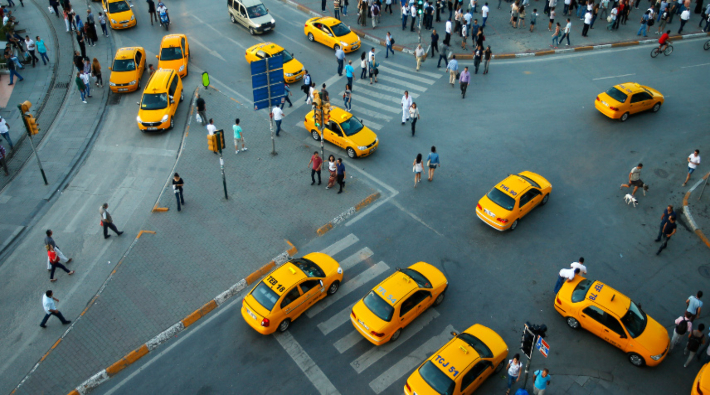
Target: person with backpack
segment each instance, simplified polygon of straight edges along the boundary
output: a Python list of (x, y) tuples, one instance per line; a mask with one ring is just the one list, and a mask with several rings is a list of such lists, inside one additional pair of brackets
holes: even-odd
[(674, 328), (669, 348), (669, 354), (673, 349), (688, 332), (692, 330), (692, 324), (691, 317), (690, 313), (686, 311), (685, 314), (679, 317), (675, 321), (675, 328)]
[(690, 332), (688, 336), (688, 342), (684, 351), (684, 355), (689, 355), (684, 365), (685, 368), (692, 360), (699, 349), (701, 345), (705, 343), (703, 331), (705, 327), (702, 323), (697, 325), (697, 329)]

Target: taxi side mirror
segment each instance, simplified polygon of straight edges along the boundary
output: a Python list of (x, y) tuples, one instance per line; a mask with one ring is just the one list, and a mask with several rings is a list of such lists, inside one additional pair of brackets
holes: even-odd
[(324, 287), (324, 284), (322, 280), (319, 280), (321, 287)]
[(112, 71), (112, 67), (110, 66), (107, 68), (111, 71)]
[(456, 337), (458, 335), (457, 332), (453, 331), (451, 333), (452, 336)]
[(159, 59), (159, 57), (160, 56), (156, 55), (156, 58)]

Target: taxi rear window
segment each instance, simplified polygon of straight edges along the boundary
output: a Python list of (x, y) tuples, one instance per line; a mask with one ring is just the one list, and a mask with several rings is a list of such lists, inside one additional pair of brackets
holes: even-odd
[(278, 300), (279, 296), (264, 283), (262, 282), (253, 290), (252, 295), (260, 305), (266, 309), (266, 310), (271, 311)]
[(364, 303), (369, 310), (378, 317), (384, 321), (389, 322), (392, 317), (395, 309), (391, 306), (377, 294), (372, 290), (363, 300)]
[(511, 211), (513, 210), (515, 204), (515, 200), (511, 197), (494, 187), (487, 195), (488, 198), (496, 204), (506, 210)]
[(408, 276), (414, 280), (420, 288), (432, 288), (432, 286), (428, 279), (425, 276), (418, 272), (409, 268), (404, 269), (400, 269), (400, 271)]
[(437, 368), (431, 360), (429, 360), (418, 370), (421, 376), (428, 385), (439, 394), (444, 395), (452, 395), (455, 387), (455, 382), (448, 377), (441, 370)]
[(476, 337), (470, 334), (466, 333), (461, 333), (458, 338), (473, 347), (476, 352), (483, 358), (492, 358), (493, 354), (486, 344)]
[(625, 103), (627, 99), (628, 95), (624, 93), (615, 87), (612, 87), (605, 93), (615, 100), (621, 103)]
[(573, 291), (571, 299), (572, 303), (576, 303), (580, 302), (584, 300), (589, 289), (593, 283), (593, 281), (586, 279), (577, 284), (577, 285)]
[(295, 259), (290, 261), (295, 265), (302, 270), (307, 277), (325, 277), (324, 271), (316, 264), (312, 261), (304, 258)]

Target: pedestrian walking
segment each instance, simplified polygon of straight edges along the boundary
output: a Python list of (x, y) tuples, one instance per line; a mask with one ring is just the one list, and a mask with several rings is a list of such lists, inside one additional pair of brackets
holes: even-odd
[(414, 137), (415, 133), (416, 124), (417, 122), (420, 118), (420, 114), (416, 103), (412, 101), (412, 104), (409, 109), (409, 114), (411, 121), (411, 125), (412, 137)]
[(566, 47), (570, 45), (570, 36), (571, 26), (572, 26), (570, 18), (567, 18), (567, 23), (564, 29), (564, 32), (562, 36), (559, 40), (561, 43), (566, 37), (567, 41)]
[[(69, 264), (74, 258), (67, 258), (58, 247), (52, 237), (53, 232), (50, 228), (46, 232), (46, 236), (44, 240), (45, 246), (52, 246), (60, 262), (63, 261)], [(50, 270), (51, 268), (51, 260), (48, 256), (47, 269)]]
[(201, 119), (200, 120), (203, 126), (207, 124), (208, 119), (206, 116), (206, 104), (204, 99), (198, 94), (196, 102), (197, 112), (197, 113)]
[(289, 107), (293, 107), (293, 105), (289, 97), (290, 96), (292, 96), (291, 89), (290, 91), (290, 87), (285, 81), (284, 84), (284, 89), (285, 93), (281, 105), (282, 110), (284, 107), (286, 102), (290, 103), (289, 104)]
[(342, 74), (344, 66), (344, 61), (345, 55), (343, 50), (338, 46), (335, 51), (335, 55), (337, 62), (338, 66), (337, 67), (337, 74), (342, 77)]
[(669, 221), (669, 217), (673, 216), (674, 218), (676, 215), (672, 205), (668, 205), (667, 209), (663, 211), (661, 218), (661, 222), (658, 235), (656, 239), (653, 241), (657, 242), (660, 242), (665, 224)]
[(431, 150), (427, 158), (428, 174), (428, 181), (433, 181), (434, 171), (435, 173), (436, 168), (440, 166), (440, 160), (439, 156), (436, 151), (436, 147), (432, 145)]
[(374, 54), (374, 50), (371, 54), (370, 59), (368, 63), (369, 76), (370, 80), (370, 84), (373, 84), (373, 79), (374, 77), (374, 82), (377, 83), (377, 76), (379, 73), (378, 68), (379, 64), (377, 63)]
[(560, 289), (565, 281), (569, 282), (574, 280), (575, 276), (580, 273), (581, 270), (579, 268), (571, 269), (573, 268), (568, 269), (566, 268), (560, 270), (556, 284), (552, 293), (557, 294)]
[(37, 48), (37, 52), (39, 53), (44, 65), (45, 65), (49, 62), (49, 58), (48, 58), (46, 46), (43, 40), (41, 40), (39, 36), (36, 36), (36, 39), (35, 43)]
[(662, 236), (662, 244), (655, 255), (659, 255), (663, 249), (667, 248), (667, 244), (671, 237), (676, 233), (677, 229), (676, 221), (674, 216), (670, 216), (668, 221), (663, 227), (662, 232), (661, 230)]
[(395, 52), (392, 47), (394, 43), (394, 38), (392, 37), (390, 32), (387, 32), (385, 40), (386, 46), (386, 59), (391, 51), (394, 57)]
[(573, 269), (578, 269), (580, 270), (580, 274), (582, 274), (586, 275), (587, 273), (587, 269), (585, 265), (584, 264), (584, 258), (580, 257), (578, 261), (576, 262), (571, 263), (570, 266)]
[(450, 41), (452, 29), (452, 25), (451, 18), (449, 18), (446, 23), (445, 26), (445, 37), (443, 41), (443, 43), (447, 45), (447, 46), (450, 45)]
[(439, 54), (439, 58), (437, 64), (437, 68), (440, 68), (440, 65), (442, 60), (444, 61), (444, 65), (447, 66), (448, 64), (448, 60), (447, 56), (448, 56), (449, 47), (446, 43), (442, 43), (442, 47), (440, 52)]
[(507, 381), (507, 390), (506, 395), (510, 394), (510, 390), (513, 384), (518, 382), (520, 378), (520, 371), (522, 367), (522, 364), (520, 360), (520, 355), (516, 353), (513, 358), (514, 359), (509, 360), (507, 367), (508, 380)]
[(588, 12), (585, 13), (584, 20), (584, 25), (583, 29), (582, 34), (583, 37), (587, 37), (587, 35), (592, 23), (592, 17), (593, 19), (592, 13), (588, 11)]
[(345, 67), (345, 72), (347, 80), (347, 85), (350, 86), (351, 91), (353, 87), (354, 69), (352, 65), (352, 61), (350, 59)]
[(352, 93), (351, 88), (349, 84), (346, 84), (345, 90), (343, 95), (344, 107), (346, 110), (351, 111)]
[(92, 45), (96, 45), (95, 44), (98, 40), (97, 32), (96, 31), (94, 15), (92, 13), (91, 9), (88, 9), (86, 18), (87, 22), (86, 21), (86, 26), (88, 26), (88, 34), (90, 37), (92, 41)]
[(484, 58), (484, 69), (483, 73), (484, 75), (488, 73), (489, 69), (489, 65), (492, 57), (492, 51), (490, 46), (487, 46), (487, 47), (483, 54)]
[(482, 60), (484, 51), (482, 45), (479, 44), (475, 49), (473, 55), (475, 74), (477, 74), (481, 61)]
[(99, 212), (100, 214), (104, 237), (106, 239), (110, 237), (108, 233), (109, 228), (115, 232), (119, 236), (123, 234), (124, 232), (118, 230), (114, 224), (111, 216), (108, 210), (108, 203), (104, 203), (100, 208)]
[(470, 82), (470, 74), (468, 70), (468, 67), (465, 67), (463, 71), (460, 74), (459, 80), (461, 92), (462, 99), (465, 98), (466, 91), (468, 86)]
[(103, 87), (103, 82), (102, 78), (101, 67), (99, 61), (95, 58), (94, 57), (91, 66), (91, 73), (96, 79), (96, 85), (100, 87)]
[(233, 127), (235, 154), (238, 154), (240, 150), (239, 145), (240, 143), (242, 147), (241, 151), (246, 151), (247, 149), (245, 146), (242, 129), (240, 125), (240, 119), (236, 117)]
[(402, 25), (402, 30), (405, 30), (407, 25), (407, 20), (409, 9), (406, 4), (403, 4), (401, 9)]
[(329, 178), (328, 183), (325, 189), (327, 190), (334, 186), (336, 182), (337, 176), (337, 164), (334, 156), (333, 155), (329, 155), (328, 161), (329, 160), (328, 164)]
[(474, 44), (476, 45), (480, 45), (482, 46), (485, 40), (484, 29), (481, 27), (476, 35), (475, 41)]
[(55, 270), (58, 268), (63, 270), (69, 275), (73, 275), (74, 271), (68, 270), (64, 265), (60, 263), (60, 259), (56, 252), (54, 251), (54, 247), (49, 243), (46, 247), (48, 258), (50, 270), (50, 281), (54, 283), (58, 279), (54, 278)]
[(70, 32), (71, 25), (70, 22), (70, 14), (69, 10), (65, 8), (63, 11), (63, 15), (65, 23), (66, 31), (66, 32)]
[(343, 16), (347, 16), (347, 8), (349, 4), (349, 2), (348, 0), (344, 0), (341, 2), (342, 14)]
[(639, 36), (643, 33), (643, 37), (647, 37), (647, 29), (649, 17), (649, 13), (650, 12), (646, 11), (641, 18), (639, 30), (637, 32), (637, 36)]
[(278, 137), (281, 130), (281, 124), (282, 120), (285, 115), (281, 108), (278, 106), (274, 106), (272, 110), (272, 115), (277, 128), (275, 134)]
[(377, 23), (379, 22), (380, 10), (379, 4), (377, 2), (373, 2), (373, 3), (370, 8), (370, 10), (372, 17), (372, 25), (373, 29), (377, 27)]
[(361, 59), (360, 63), (361, 67), (361, 72), (360, 79), (366, 79), (367, 77), (367, 67), (368, 63), (367, 60), (366, 53), (363, 52), (361, 55)]
[(539, 15), (537, 11), (537, 9), (533, 9), (533, 11), (530, 16), (530, 27), (529, 31), (532, 33), (536, 24), (536, 20)]
[(416, 67), (416, 71), (418, 72), (425, 53), (424, 54), (424, 50), (421, 45), (422, 44), (418, 44), (417, 48), (415, 50)]
[(439, 36), (435, 29), (432, 30), (430, 47), (431, 49), (431, 56), (433, 59), (435, 52), (442, 53), (439, 51), (438, 44)]
[(184, 182), (182, 178), (180, 177), (178, 173), (174, 173), (174, 176), (172, 182), (173, 191), (175, 195), (177, 203), (177, 211), (180, 212), (181, 210), (181, 205), (185, 204), (183, 196), (183, 188)]
[(86, 49), (84, 37), (83, 33), (81, 30), (77, 30), (76, 33), (76, 40), (80, 48), (80, 50), (82, 58), (86, 58)]
[(481, 9), (482, 20), (482, 24), (481, 27), (484, 28), (485, 28), (487, 19), (488, 19), (489, 9), (488, 3), (486, 2), (484, 6)]
[(0, 136), (1, 136), (7, 141), (9, 145), (11, 150), (14, 150), (13, 142), (12, 141), (9, 132), (9, 126), (6, 121), (1, 115), (0, 118)]
[(447, 66), (446, 70), (448, 70), (450, 75), (449, 82), (453, 88), (454, 84), (454, 83), (458, 76), (458, 62), (456, 59), (456, 55), (452, 55), (452, 59), (451, 60)]
[[(556, 12), (554, 8), (552, 8), (551, 10), (550, 8), (549, 16), (548, 31), (551, 31), (552, 26), (556, 25), (555, 24), (555, 20)], [(559, 23), (557, 23), (557, 26), (559, 26)]]
[(467, 26), (465, 23), (461, 28), (461, 33), (460, 35), (462, 40), (462, 44), (461, 46), (463, 50), (466, 50), (467, 49), (466, 40), (468, 35)]
[(411, 107), (412, 103), (412, 99), (409, 95), (408, 91), (405, 91), (403, 96), (401, 100), (402, 110), (402, 125), (404, 125), (409, 119), (409, 108)]
[(66, 320), (60, 311), (56, 307), (55, 302), (59, 302), (59, 300), (53, 297), (53, 290), (47, 290), (43, 296), (42, 301), (43, 308), (45, 312), (45, 315), (39, 327), (46, 328), (46, 324), (49, 318), (53, 315), (60, 319), (63, 325), (71, 324), (71, 320)]
[(416, 157), (413, 163), (414, 181), (414, 187), (416, 188), (417, 184), (422, 181), (421, 180), (421, 175), (423, 170), (422, 155), (420, 152)]
[(52, 8), (53, 12), (58, 19), (59, 17), (58, 4), (57, 0), (49, 0), (50, 7)]
[(322, 9), (322, 13), (325, 13), (326, 11), (326, 0), (322, 0), (321, 3)]
[(7, 68), (9, 72), (10, 76), (10, 83), (7, 85), (14, 85), (14, 79), (15, 75), (17, 77), (19, 81), (23, 81), (24, 79), (16, 70), (16, 65), (14, 61), (12, 59), (12, 55), (6, 51), (5, 55)]
[(210, 118), (206, 127), (207, 132), (210, 136), (215, 134), (217, 130), (217, 128), (214, 124), (214, 120), (211, 118)]
[(640, 178), (641, 171), (643, 167), (643, 163), (639, 163), (636, 167), (632, 168), (629, 174), (629, 184), (621, 184), (620, 189), (625, 188), (623, 187), (629, 188), (633, 186), (632, 196), (634, 196), (639, 187), (643, 187), (644, 185), (643, 181)]
[(699, 164), (700, 164), (701, 160), (698, 149), (697, 149), (692, 153), (691, 153), (687, 159), (688, 163), (688, 172), (685, 180), (682, 186), (686, 186), (686, 185), (689, 180), (691, 175), (696, 169)]
[(81, 76), (82, 74), (78, 72), (75, 79), (75, 83), (80, 93), (82, 102), (85, 104), (87, 103), (86, 98), (86, 85), (85, 85)]
[(155, 20), (155, 22), (159, 22), (156, 11), (154, 0), (146, 0), (148, 5), (148, 9), (149, 17), (151, 25), (153, 25), (153, 20)]
[(533, 389), (533, 395), (544, 395), (547, 387), (550, 383), (551, 379), (547, 368), (542, 370), (538, 370), (533, 373), (533, 380), (534, 384)]
[(334, 18), (340, 20), (341, 18), (340, 16), (341, 4), (340, 0), (334, 0)]
[(106, 16), (101, 12), (98, 13), (99, 17), (99, 21), (102, 32), (105, 37), (108, 37), (108, 33)]
[(688, 332), (692, 331), (692, 325), (691, 314), (686, 311), (683, 315), (679, 317), (674, 321), (675, 325), (670, 343), (669, 350), (669, 354), (673, 349)]
[(32, 67), (35, 67), (36, 63), (39, 62), (39, 57), (38, 59), (35, 53), (36, 51), (36, 46), (35, 41), (31, 39), (28, 35), (26, 35), (25, 40), (25, 45), (30, 56), (32, 64)]
[(9, 176), (9, 173), (6, 161), (6, 151), (4, 147), (0, 144), (0, 166), (2, 166), (5, 174), (7, 176)]
[(315, 176), (317, 173), (318, 179), (318, 185), (321, 185), (321, 171), (323, 162), (321, 157), (319, 156), (318, 151), (314, 151), (314, 152), (307, 166), (311, 169), (311, 175), (312, 181), (311, 185), (315, 184)]
[[(89, 72), (85, 72), (79, 75), (82, 80), (86, 89), (86, 96), (87, 98), (91, 98), (91, 90), (90, 75), (90, 71)], [(88, 58), (87, 60), (87, 65), (88, 63)], [(89, 65), (89, 70), (90, 70), (90, 66)]]
[(684, 355), (689, 355), (684, 365), (686, 368), (695, 356), (701, 345), (705, 343), (705, 336), (702, 332), (705, 328), (704, 324), (701, 323), (697, 325), (697, 329), (690, 331), (690, 334), (688, 336), (688, 341), (686, 347), (684, 351)]
[(475, 39), (477, 35), (478, 31), (481, 27), (478, 23), (478, 19), (474, 19), (474, 21), (470, 28), (470, 31), (472, 39), (472, 45), (475, 45), (476, 44)]
[(684, 26), (688, 21), (690, 17), (690, 13), (689, 9), (685, 8), (681, 13), (680, 18), (680, 27), (677, 34), (681, 34)]
[(690, 296), (686, 301), (687, 309), (685, 310), (691, 314), (690, 320), (693, 321), (699, 317), (703, 303), (700, 299), (704, 296), (702, 291), (698, 291), (696, 296)]
[(336, 165), (337, 177), (337, 181), (340, 187), (338, 194), (342, 193), (345, 183), (346, 173), (344, 164), (342, 162), (342, 158), (338, 158)]

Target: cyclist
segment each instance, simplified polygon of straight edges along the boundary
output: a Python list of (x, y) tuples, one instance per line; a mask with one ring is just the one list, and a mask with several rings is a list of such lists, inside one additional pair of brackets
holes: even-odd
[(659, 53), (663, 53), (670, 43), (670, 41), (668, 40), (670, 32), (672, 31), (668, 30), (658, 39), (659, 45)]

